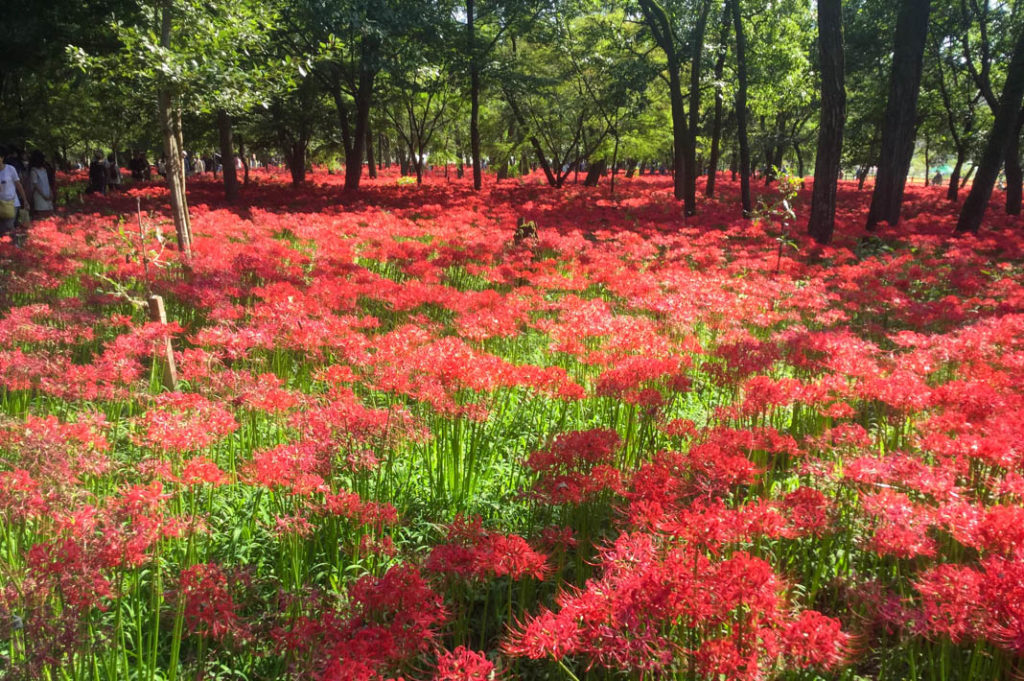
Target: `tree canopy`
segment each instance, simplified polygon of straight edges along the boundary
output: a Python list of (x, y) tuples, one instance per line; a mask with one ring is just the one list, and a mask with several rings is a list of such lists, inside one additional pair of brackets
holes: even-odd
[[(984, 161), (988, 140), (1002, 152), (979, 177), (1005, 184), (1007, 213), (1021, 210), (1020, 105), (1001, 100), (1022, 77), (1012, 57), (1023, 26), (1019, 4), (992, 0), (843, 0), (822, 26), (819, 3), (803, 0), (275, 0), (119, 0), (110, 3), (30, 2), (28, 9), (2, 22), (0, 34), (8, 48), (0, 59), (0, 141), (45, 150), (67, 165), (93, 147), (146, 150), (166, 155), (218, 147), (222, 156), (236, 152), (235, 133), (265, 154), (282, 158), (300, 183), (310, 162), (344, 166), (347, 191), (358, 192), (360, 177), (380, 163), (395, 163), (422, 181), (424, 167), (437, 163), (472, 165), (477, 189), (483, 167), (504, 177), (538, 168), (556, 188), (582, 172), (587, 182), (658, 168), (675, 173), (675, 195), (689, 215), (697, 212), (696, 178), (729, 169), (741, 174), (745, 211), (750, 212), (749, 183), (773, 181), (781, 169), (802, 177), (810, 172), (834, 186), (835, 176), (864, 177), (879, 168), (869, 223), (898, 221), (907, 173), (927, 182), (941, 173), (951, 201)], [(161, 115), (182, 146), (178, 151), (158, 147)], [(233, 168), (225, 168), (226, 191), (237, 192)], [(823, 152), (836, 156), (833, 161), (814, 163)]]

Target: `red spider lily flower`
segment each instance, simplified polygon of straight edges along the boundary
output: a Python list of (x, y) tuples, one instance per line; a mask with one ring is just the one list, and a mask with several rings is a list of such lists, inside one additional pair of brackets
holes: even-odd
[(784, 654), (789, 662), (799, 668), (833, 669), (841, 665), (846, 658), (849, 650), (850, 635), (842, 631), (840, 621), (812, 610), (804, 610), (796, 619), (787, 625), (783, 634)]
[(452, 651), (445, 651), (441, 654), (433, 677), (434, 681), (493, 681), (495, 666), (484, 654), (460, 646)]
[(179, 393), (167, 393), (156, 398), (156, 408), (150, 410), (141, 418), (144, 434), (140, 442), (156, 450), (178, 452), (198, 451), (209, 447), (238, 428), (238, 424), (232, 413), (197, 394)]
[(932, 636), (945, 636), (955, 643), (983, 634), (984, 616), (979, 609), (982, 603), (982, 584), (983, 574), (965, 566), (946, 564), (932, 567), (919, 577), (913, 584), (921, 596), (922, 624), (926, 634)]
[[(326, 622), (324, 647), (319, 652), (326, 662), (320, 678), (324, 680), (359, 678), (381, 678), (390, 670), (424, 653), (436, 643), (437, 629), (447, 618), (441, 597), (430, 589), (416, 570), (407, 564), (392, 568), (381, 578), (364, 577), (353, 584), (349, 590), (353, 605), (347, 618)], [(360, 676), (352, 677), (351, 673), (359, 671)]]
[(788, 523), (797, 536), (806, 536), (819, 537), (828, 531), (830, 524), (829, 512), (831, 504), (827, 497), (817, 489), (804, 486), (786, 495), (782, 502), (782, 507), (787, 517)]
[(197, 456), (186, 461), (182, 469), (180, 479), (183, 484), (188, 485), (208, 484), (215, 487), (225, 484), (229, 481), (228, 475), (218, 467), (216, 463), (204, 456)]
[(80, 611), (86, 611), (92, 608), (107, 609), (106, 600), (113, 596), (113, 587), (109, 579), (104, 575), (98, 557), (92, 554), (81, 540), (73, 538), (63, 538), (33, 545), (27, 552), (27, 564), (35, 579), (46, 584), (68, 605)]
[(937, 547), (934, 538), (927, 534), (934, 522), (935, 512), (933, 508), (911, 502), (905, 494), (889, 490), (861, 495), (861, 505), (866, 515), (875, 520), (875, 530), (869, 541), (869, 547), (881, 555), (890, 555), (906, 559), (918, 556), (930, 557), (936, 555)]
[(468, 520), (459, 515), (448, 528), (447, 543), (437, 545), (433, 548), (425, 564), (427, 570), (441, 574), (449, 574), (468, 579), (482, 579), (507, 576), (514, 580), (530, 577), (541, 580), (549, 570), (547, 556), (535, 550), (519, 535), (504, 535), (484, 530), (480, 516)]
[(621, 490), (620, 473), (614, 466), (616, 452), (620, 445), (620, 439), (616, 431), (605, 429), (561, 433), (555, 437), (548, 449), (531, 453), (525, 465), (541, 475), (533, 486), (534, 493), (549, 503), (556, 504), (580, 504), (595, 497), (604, 491), (617, 492)]
[(246, 634), (246, 628), (239, 616), (237, 607), (229, 591), (228, 579), (221, 567), (212, 563), (194, 565), (182, 571), (178, 580), (178, 590), (184, 601), (184, 614), (186, 626), (191, 634), (203, 636), (218, 641), (228, 638), (243, 638)]
[(101, 476), (110, 469), (110, 461), (107, 455), (110, 446), (106, 434), (108, 426), (103, 415), (81, 414), (77, 422), (63, 423), (53, 416), (42, 417), (28, 416), (25, 421), (0, 429), (0, 448), (7, 450), (7, 457), (11, 464), (23, 469), (47, 488), (63, 488), (78, 484), (82, 476)]

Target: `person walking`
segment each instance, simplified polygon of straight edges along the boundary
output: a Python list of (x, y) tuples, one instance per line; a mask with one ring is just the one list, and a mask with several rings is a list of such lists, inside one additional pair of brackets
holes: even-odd
[(97, 193), (106, 194), (107, 189), (108, 171), (102, 151), (97, 150), (94, 157), (89, 167), (89, 185), (85, 193)]
[(13, 237), (15, 228), (17, 224), (18, 214), (22, 207), (27, 207), (29, 202), (17, 171), (13, 165), (8, 165), (0, 156), (0, 238), (9, 234)]
[(149, 162), (142, 151), (136, 151), (130, 162), (129, 166), (133, 180), (138, 181), (149, 180), (151, 173)]
[(54, 212), (55, 191), (48, 170), (44, 154), (40, 150), (32, 151), (30, 159), (29, 182), (28, 194), (30, 198), (30, 204), (33, 217), (49, 217)]
[(115, 155), (112, 151), (107, 157), (106, 167), (107, 169), (107, 181), (108, 189), (112, 191), (119, 191), (121, 184), (121, 174), (119, 165)]

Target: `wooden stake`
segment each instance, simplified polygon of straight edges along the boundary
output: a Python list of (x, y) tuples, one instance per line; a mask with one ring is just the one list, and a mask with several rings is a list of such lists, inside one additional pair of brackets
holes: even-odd
[[(174, 391), (177, 387), (177, 377), (176, 368), (171, 341), (169, 335), (165, 334), (162, 341), (158, 341), (154, 350), (155, 360), (161, 364), (163, 385), (169, 390)], [(163, 299), (158, 295), (151, 295), (148, 299), (150, 321), (166, 324), (167, 320)]]

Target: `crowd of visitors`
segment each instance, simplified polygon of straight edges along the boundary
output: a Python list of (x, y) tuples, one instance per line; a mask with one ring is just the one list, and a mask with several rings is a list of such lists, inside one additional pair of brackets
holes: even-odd
[(21, 242), (32, 217), (48, 217), (54, 210), (56, 181), (54, 167), (46, 159), (43, 153), (37, 150), (29, 155), (15, 148), (0, 148), (0, 237), (11, 235), (17, 244)]
[[(11, 236), (17, 244), (23, 240), (32, 218), (44, 218), (53, 214), (57, 205), (57, 182), (54, 166), (39, 149), (28, 153), (15, 147), (0, 147), (0, 237)], [(88, 181), (84, 191), (89, 194), (107, 194), (120, 191), (123, 182), (121, 165), (114, 150), (108, 154), (96, 149), (91, 160), (83, 158), (71, 164), (72, 169), (88, 169)], [(224, 169), (220, 154), (208, 153), (185, 153), (182, 160), (187, 176), (199, 176), (209, 173), (216, 177)], [(153, 168), (144, 151), (133, 151), (126, 167), (133, 182), (147, 181), (153, 178)], [(236, 153), (231, 162), (238, 171), (262, 166), (255, 154), (244, 159)], [(160, 156), (156, 165), (157, 173), (163, 177), (167, 172), (167, 159)]]

